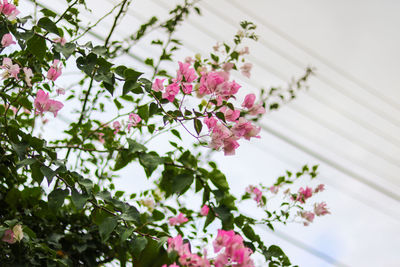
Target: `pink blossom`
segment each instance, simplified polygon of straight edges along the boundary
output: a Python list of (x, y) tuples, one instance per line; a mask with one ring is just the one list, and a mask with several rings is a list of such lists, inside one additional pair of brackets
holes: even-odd
[(250, 78), (251, 74), (251, 72), (250, 74), (253, 65), (250, 63), (245, 63), (245, 64), (240, 67), (240, 68), (242, 75), (243, 75), (248, 78)]
[(247, 140), (250, 140), (251, 136), (252, 137), (260, 138), (260, 136), (258, 135), (261, 130), (261, 128), (253, 125), (248, 121), (242, 117), (240, 117), (238, 121), (236, 123), (231, 129), (234, 134), (239, 138), (243, 137)]
[(214, 253), (218, 253), (222, 248), (227, 246), (232, 238), (235, 234), (233, 230), (232, 230), (227, 231), (219, 229), (218, 232), (216, 239), (213, 242)]
[(61, 62), (57, 59), (53, 61), (53, 65), (50, 68), (47, 74), (47, 78), (50, 80), (54, 81), (61, 75), (62, 71), (62, 62)]
[(9, 58), (3, 58), (3, 64), (0, 68), (4, 69), (5, 71), (2, 75), (3, 79), (7, 78), (11, 76), (18, 80), (18, 75), (20, 71), (20, 68), (18, 64), (12, 64), (12, 60)]
[(320, 184), (314, 189), (314, 193), (316, 193), (324, 191), (325, 187), (324, 189), (325, 185), (324, 184)]
[(25, 75), (25, 78), (24, 79), (26, 83), (29, 87), (32, 87), (31, 80), (32, 76), (33, 78), (33, 73), (31, 69), (27, 67), (25, 67), (24, 66), (23, 71)]
[(209, 73), (203, 73), (200, 80), (199, 94), (203, 95), (206, 94), (210, 94), (214, 92), (215, 92), (216, 89), (218, 85), (219, 85), (225, 81), (224, 77), (222, 77), (219, 73), (215, 72), (211, 72)]
[(251, 109), (253, 107), (256, 97), (256, 95), (254, 94), (247, 94), (245, 98), (243, 104), (242, 102), (242, 107), (244, 107), (248, 109)]
[(7, 231), (6, 229), (3, 235), (2, 240), (2, 241), (10, 244), (14, 244), (16, 241), (15, 237), (14, 239), (14, 234), (12, 230), (11, 229), (7, 229)]
[(63, 37), (56, 37), (58, 38), (54, 38), (53, 41), (56, 43), (60, 43), (61, 46), (64, 46), (66, 44), (67, 40)]
[(169, 218), (169, 224), (172, 226), (179, 225), (188, 221), (188, 218), (185, 217), (184, 214), (180, 213), (179, 214), (178, 216)]
[(191, 57), (189, 56), (185, 58), (185, 63), (192, 64), (195, 60)]
[(105, 142), (104, 138), (102, 137), (104, 137), (104, 133), (98, 133), (97, 136), (98, 134), (98, 139), (100, 143), (104, 144)]
[(188, 83), (182, 83), (182, 90), (184, 94), (191, 94), (192, 92), (193, 87), (192, 84)]
[(325, 202), (320, 202), (322, 203), (315, 203), (314, 205), (314, 209), (315, 215), (320, 216), (327, 215), (325, 214), (330, 214), (329, 210), (327, 209), (326, 204)]
[(177, 72), (177, 79), (178, 81), (182, 81), (183, 77), (185, 78), (184, 82), (189, 83), (193, 82), (197, 77), (196, 73), (194, 68), (190, 68), (190, 64), (188, 63), (178, 62), (179, 66), (179, 68)]
[(177, 83), (173, 83), (167, 86), (165, 91), (162, 95), (162, 96), (164, 99), (168, 99), (171, 102), (173, 102), (175, 98), (175, 97), (179, 92), (179, 85)]
[(60, 95), (65, 95), (65, 89), (63, 88), (57, 88), (56, 91), (57, 94)]
[(225, 72), (229, 72), (234, 66), (234, 63), (230, 62), (226, 62), (228, 63), (224, 63), (222, 66), (222, 68)]
[(231, 155), (235, 155), (235, 150), (240, 146), (238, 142), (237, 143), (237, 138), (233, 136), (224, 139), (224, 146), (223, 148), (225, 157), (226, 156)]
[(133, 127), (137, 126), (138, 123), (142, 120), (139, 115), (134, 113), (130, 113), (129, 116), (129, 122), (127, 126), (128, 131), (130, 131), (130, 128)]
[(207, 126), (209, 130), (211, 130), (215, 127), (218, 121), (218, 120), (213, 117), (208, 118), (207, 116), (206, 119), (205, 117), (203, 121)]
[(296, 201), (298, 201), (302, 203), (305, 203), (306, 200), (312, 196), (312, 189), (310, 187), (306, 187), (304, 190), (303, 187), (301, 187), (298, 192), (298, 197), (297, 195)]
[(12, 35), (8, 33), (6, 34), (4, 34), (1, 41), (1, 45), (4, 47), (8, 47), (9, 45), (16, 44), (16, 43), (13, 39)]
[(258, 188), (254, 186), (250, 185), (245, 189), (248, 194), (254, 195), (254, 199), (260, 207), (264, 205), (264, 203), (262, 199), (262, 191)]
[(253, 106), (249, 111), (250, 115), (257, 116), (255, 115), (264, 114), (266, 112), (265, 108), (261, 105), (263, 104), (257, 104)]
[(240, 115), (240, 111), (238, 110), (233, 110), (224, 106), (219, 110), (223, 113), (224, 113), (225, 120), (232, 122), (234, 122), (238, 119)]
[(241, 55), (249, 54), (249, 47), (245, 46), (247, 47), (245, 47), (241, 50), (239, 52), (240, 56)]
[(224, 144), (224, 139), (228, 138), (232, 134), (228, 128), (221, 124), (218, 124), (213, 128), (211, 136), (211, 141), (210, 145), (212, 148), (217, 150), (221, 148)]
[(308, 224), (313, 222), (315, 216), (313, 212), (308, 211), (304, 211), (300, 213), (301, 217), (305, 219), (307, 221), (303, 223), (305, 224), (303, 225), (307, 226)]
[(152, 87), (152, 89), (157, 92), (162, 91), (164, 90), (163, 81), (164, 83), (165, 79), (157, 79), (153, 82)]
[(226, 81), (221, 84), (218, 85), (215, 91), (216, 94), (223, 97), (223, 99), (227, 100), (228, 99), (232, 96), (236, 94), (241, 87), (242, 86), (238, 84), (234, 81), (232, 81), (230, 82)]
[(209, 212), (209, 208), (205, 203), (201, 209), (200, 214), (203, 216), (207, 216)]
[(270, 190), (273, 194), (277, 194), (279, 189), (279, 186), (272, 186), (269, 188)]
[(119, 121), (114, 121), (113, 124), (113, 128), (115, 129), (114, 131), (114, 135), (118, 133), (120, 131), (121, 127), (121, 125)]
[(16, 6), (8, 2), (8, 0), (3, 0), (3, 1), (2, 5), (0, 2), (0, 12), (4, 14), (10, 21), (15, 19), (16, 17), (20, 12), (21, 11), (17, 10)]
[(54, 117), (56, 117), (58, 113), (59, 110), (63, 108), (64, 105), (59, 101), (49, 99), (49, 94), (44, 92), (43, 90), (39, 89), (35, 99), (34, 101), (34, 105), (37, 113), (43, 114), (43, 113), (48, 111), (53, 113)]

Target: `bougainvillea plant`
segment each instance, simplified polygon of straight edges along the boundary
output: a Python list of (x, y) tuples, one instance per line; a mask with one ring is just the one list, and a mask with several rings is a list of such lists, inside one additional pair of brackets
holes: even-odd
[[(196, 1), (185, 0), (173, 10), (164, 22), (153, 16), (124, 40), (115, 40), (113, 34), (130, 7), (131, 0), (120, 1), (109, 12), (85, 27), (81, 26), (80, 11), (90, 11), (83, 0), (67, 0), (65, 12), (59, 14), (32, 1), (35, 14), (23, 14), (18, 7), (18, 1), (2, 0), (0, 4), (1, 71), (0, 100), (0, 261), (2, 266), (97, 266), (111, 264), (144, 266), (256, 266), (255, 257), (263, 257), (264, 266), (291, 266), (289, 259), (278, 246), (263, 241), (257, 233), (255, 225), (265, 225), (274, 230), (274, 224), (296, 222), (308, 225), (315, 217), (329, 214), (325, 202), (311, 204), (310, 198), (325, 189), (323, 185), (296, 187), (296, 180), (317, 177), (317, 166), (305, 166), (294, 174), (288, 171), (271, 186), (249, 185), (238, 198), (230, 193), (229, 180), (210, 159), (210, 153), (222, 153), (227, 156), (234, 155), (241, 144), (261, 137), (258, 119), (294, 98), (312, 73), (310, 69), (286, 88), (261, 89), (260, 94), (246, 93), (246, 89), (232, 78), (232, 72), (250, 79), (252, 64), (245, 59), (250, 49), (242, 44), (245, 39), (257, 40), (254, 23), (243, 21), (232, 43), (226, 42), (214, 46), (209, 56), (191, 55), (183, 59), (175, 58), (173, 53), (183, 45), (174, 36), (177, 29), (191, 13), (201, 14)], [(160, 55), (142, 60), (145, 71), (133, 67), (120, 58), (135, 53), (134, 46), (141, 42), (145, 42), (154, 30), (165, 32), (164, 39), (155, 39), (149, 44), (159, 49)], [(114, 179), (125, 169), (131, 171), (133, 166), (137, 176), (146, 176), (151, 188), (130, 195), (115, 188)], [(113, 23), (104, 40), (90, 38), (91, 31), (105, 18), (112, 18)], [(239, 209), (240, 203), (254, 200), (263, 215), (262, 219), (253, 218)], [(169, 141), (164, 151), (158, 151), (152, 141), (164, 134)], [(167, 61), (175, 66), (176, 72), (167, 71), (164, 67)], [(63, 77), (71, 70), (75, 73), (76, 80)], [(193, 199), (190, 206), (184, 203), (185, 196)], [(269, 205), (273, 198), (279, 205)]]

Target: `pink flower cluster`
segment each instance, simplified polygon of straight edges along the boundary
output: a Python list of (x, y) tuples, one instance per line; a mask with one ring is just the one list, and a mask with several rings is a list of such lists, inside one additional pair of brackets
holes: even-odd
[(23, 239), (24, 235), (23, 232), (22, 227), (20, 224), (16, 224), (12, 229), (9, 229), (5, 230), (2, 239), (2, 241), (10, 244), (14, 244), (17, 240), (19, 242)]
[[(255, 262), (249, 257), (253, 254), (252, 250), (244, 246), (243, 238), (232, 230), (228, 231), (223, 230), (219, 230), (216, 238), (213, 242), (214, 252), (218, 254), (213, 263), (215, 267), (231, 266), (242, 267), (253, 267)], [(210, 267), (210, 262), (207, 258), (207, 252), (205, 249), (202, 257), (191, 252), (189, 244), (183, 242), (182, 237), (180, 235), (168, 239), (168, 252), (177, 251), (179, 258), (179, 263), (184, 266), (199, 267)], [(174, 265), (169, 265), (169, 267), (177, 266), (175, 262)], [(163, 265), (163, 267), (167, 267), (167, 265)]]
[(306, 200), (312, 196), (313, 192), (312, 188), (308, 187), (307, 186), (304, 190), (303, 187), (301, 187), (298, 192), (297, 196), (295, 200), (300, 202), (304, 204)]
[(16, 19), (16, 17), (20, 12), (21, 11), (17, 10), (16, 6), (8, 2), (8, 0), (3, 0), (2, 3), (0, 1), (0, 13), (4, 14), (10, 21)]
[[(3, 58), (3, 65), (0, 66), (0, 68), (5, 70), (2, 74), (2, 78), (5, 79), (12, 77), (16, 79), (17, 80), (19, 80), (18, 74), (20, 73), (20, 68), (18, 64), (13, 64), (11, 59), (9, 58)], [(24, 79), (26, 83), (29, 87), (32, 87), (31, 80), (33, 76), (32, 70), (28, 67), (24, 67), (23, 70), (25, 77)]]
[(16, 43), (13, 39), (12, 35), (8, 33), (6, 34), (4, 34), (1, 40), (1, 44), (3, 47), (7, 47), (13, 44), (17, 44)]
[(184, 215), (185, 214), (179, 213), (180, 214), (175, 217), (173, 217), (169, 218), (169, 224), (172, 226), (179, 225), (184, 223), (188, 221), (188, 217), (187, 219)]
[(262, 191), (256, 187), (251, 185), (246, 188), (246, 192), (254, 196), (254, 200), (257, 202), (258, 206), (263, 206), (264, 204), (262, 198)]
[(45, 112), (52, 112), (54, 116), (55, 117), (56, 117), (58, 112), (64, 105), (59, 101), (53, 100), (49, 98), (49, 94), (40, 89), (39, 89), (37, 93), (36, 98), (34, 101), (34, 105), (38, 114), (42, 114)]
[[(181, 90), (185, 96), (192, 93), (193, 89), (198, 87), (197, 94), (200, 97), (208, 96), (210, 100), (215, 100), (217, 106), (220, 106), (234, 96), (239, 90), (242, 87), (234, 81), (229, 81), (229, 71), (233, 68), (233, 63), (225, 63), (223, 66), (223, 71), (209, 71), (204, 67), (199, 69), (200, 78), (197, 77), (195, 69), (191, 67), (191, 61), (186, 61), (186, 63), (180, 62), (176, 77), (168, 86), (163, 85), (165, 79), (156, 79), (152, 85), (152, 89), (157, 92), (162, 92), (162, 97), (173, 103), (177, 95)], [(211, 136), (210, 147), (217, 150), (223, 149), (225, 155), (234, 155), (236, 150), (239, 146), (238, 140), (242, 138), (249, 140), (253, 137), (259, 138), (260, 127), (254, 126), (251, 122), (240, 116), (242, 110), (229, 108), (223, 105), (213, 112), (204, 113), (206, 116), (203, 121), (208, 127)], [(258, 115), (266, 112), (261, 103), (255, 104), (255, 94), (250, 94), (246, 96), (242, 106), (245, 112), (251, 115)], [(225, 121), (221, 120), (216, 116), (219, 111), (224, 115)], [(195, 88), (192, 83), (198, 83)]]
[(216, 253), (221, 252), (216, 258), (214, 262), (216, 267), (230, 266), (234, 266), (249, 267), (254, 266), (254, 263), (250, 257), (252, 253), (252, 250), (244, 246), (243, 242), (243, 238), (232, 230), (228, 231), (222, 230), (218, 230), (218, 234), (216, 238), (213, 243), (214, 251)]
[[(179, 263), (184, 266), (199, 267), (210, 267), (210, 263), (207, 259), (207, 254), (205, 250), (204, 257), (202, 257), (196, 254), (192, 254), (189, 245), (189, 243), (184, 243), (182, 238), (179, 234), (177, 237), (171, 238), (168, 239), (168, 247), (167, 251), (170, 252), (175, 251), (178, 253), (179, 257)], [(169, 267), (173, 267), (178, 266), (175, 262), (173, 265), (169, 265)], [(165, 267), (168, 265), (164, 265), (161, 267)]]
[[(140, 121), (142, 120), (140, 116), (139, 115), (134, 113), (130, 113), (129, 116), (129, 120), (127, 126), (127, 130), (130, 131), (130, 128), (133, 127), (137, 126)], [(113, 122), (114, 134), (116, 134), (121, 130), (122, 126), (120, 122), (119, 121), (115, 121)]]
[(50, 68), (47, 74), (47, 78), (52, 81), (55, 81), (62, 73), (62, 63), (58, 60), (57, 59), (53, 61), (53, 65)]
[(304, 219), (303, 224), (308, 227), (309, 223), (312, 223), (315, 217), (316, 216), (323, 216), (329, 214), (331, 214), (330, 213), (325, 202), (320, 202), (322, 203), (315, 203), (314, 206), (314, 212), (310, 211), (304, 211), (300, 212), (300, 217)]

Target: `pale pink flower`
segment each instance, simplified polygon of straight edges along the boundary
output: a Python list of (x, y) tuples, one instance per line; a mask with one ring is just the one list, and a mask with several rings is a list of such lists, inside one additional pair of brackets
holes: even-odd
[(225, 106), (222, 106), (219, 111), (223, 113), (226, 121), (234, 122), (238, 119), (240, 115), (240, 111), (238, 110), (233, 110)]
[(169, 224), (172, 226), (179, 225), (188, 221), (188, 217), (187, 219), (184, 215), (185, 214), (179, 213), (178, 216), (169, 218)]
[(327, 215), (325, 214), (330, 214), (329, 210), (328, 210), (325, 202), (320, 202), (322, 203), (315, 203), (314, 205), (314, 209), (315, 215), (320, 216)]
[(11, 229), (7, 229), (7, 231), (6, 229), (3, 235), (2, 240), (2, 241), (10, 244), (14, 244), (16, 241), (15, 237), (14, 239), (14, 234), (12, 230)]
[(218, 42), (213, 46), (213, 50), (216, 52), (220, 50), (219, 49), (221, 45), (221, 44), (222, 43)]
[(279, 186), (272, 186), (269, 188), (270, 190), (273, 194), (277, 194), (279, 190)]
[(12, 35), (8, 33), (6, 34), (4, 34), (1, 40), (1, 44), (3, 47), (7, 47), (13, 44), (17, 44), (16, 43), (13, 39)]
[(207, 118), (209, 117), (207, 117), (203, 119), (203, 121), (207, 126), (209, 130), (212, 130), (217, 124), (218, 120), (213, 117)]
[(191, 57), (189, 56), (185, 58), (185, 63), (192, 64), (195, 60)]
[(253, 107), (256, 97), (256, 95), (252, 93), (247, 95), (246, 96), (243, 103), (242, 102), (242, 107), (244, 107), (248, 109), (251, 109)]
[(308, 211), (304, 211), (300, 213), (301, 217), (305, 219), (307, 221), (303, 223), (305, 224), (303, 225), (307, 226), (308, 224), (313, 222), (315, 216), (313, 212)]
[(24, 66), (23, 71), (25, 75), (25, 78), (24, 79), (26, 83), (29, 87), (32, 87), (31, 80), (32, 76), (33, 78), (33, 73), (31, 69), (27, 67), (25, 67)]
[(65, 89), (63, 88), (57, 88), (56, 91), (57, 94), (60, 95), (65, 95)]
[(245, 46), (247, 47), (245, 47), (241, 50), (239, 52), (240, 56), (241, 55), (249, 54), (249, 47)]
[(128, 131), (130, 131), (130, 128), (133, 127), (137, 126), (138, 123), (142, 120), (140, 116), (139, 115), (134, 113), (130, 113), (129, 116), (129, 122), (127, 126)]
[(62, 73), (62, 62), (61, 62), (57, 59), (53, 61), (53, 65), (50, 68), (47, 74), (47, 78), (52, 81), (55, 81)]
[(58, 38), (54, 38), (53, 41), (56, 43), (60, 43), (61, 46), (64, 46), (66, 44), (67, 40), (63, 37), (56, 37)]
[(201, 209), (200, 214), (203, 216), (207, 216), (209, 212), (209, 208), (205, 203)]
[(4, 69), (5, 71), (2, 75), (3, 79), (5, 79), (11, 76), (18, 80), (18, 75), (20, 71), (20, 68), (18, 64), (12, 64), (12, 60), (9, 58), (3, 58), (3, 64), (0, 68)]
[(152, 87), (152, 89), (157, 92), (165, 90), (164, 89), (163, 83), (165, 79), (157, 79), (153, 82)]
[(239, 138), (243, 137), (247, 140), (249, 140), (253, 137), (257, 138), (261, 137), (258, 135), (261, 130), (261, 128), (253, 125), (248, 121), (242, 117), (240, 117), (238, 121), (236, 123), (231, 129), (234, 134)]
[(240, 68), (242, 75), (243, 75), (248, 78), (250, 78), (251, 74), (251, 72), (250, 74), (253, 65), (250, 63), (245, 63), (245, 64), (240, 67)]
[(115, 130), (114, 129), (114, 134), (116, 134), (120, 131), (121, 127), (121, 125), (119, 121), (114, 121), (113, 123), (113, 127)]
[(301, 203), (305, 203), (306, 200), (311, 197), (313, 192), (311, 188), (310, 187), (306, 187), (304, 190), (303, 187), (301, 187), (298, 192), (298, 194), (296, 200), (297, 201), (299, 201)]
[(253, 198), (257, 203), (259, 206), (263, 206), (264, 204), (263, 200), (262, 199), (262, 191), (258, 188), (254, 186), (250, 185), (244, 190), (251, 195), (254, 195), (254, 198)]
[(163, 98), (169, 100), (171, 102), (173, 102), (175, 98), (175, 97), (179, 92), (179, 85), (176, 83), (172, 83), (166, 87), (165, 91), (162, 95)]
[(324, 184), (320, 184), (314, 189), (314, 193), (316, 193), (321, 192), (325, 190), (324, 186), (325, 188), (325, 185)]
[(253, 106), (249, 111), (250, 115), (257, 116), (255, 115), (264, 114), (266, 112), (265, 108), (261, 105), (263, 104), (257, 104)]
[(11, 21), (15, 19), (16, 19), (16, 17), (20, 12), (21, 11), (17, 10), (16, 6), (8, 2), (8, 0), (3, 0), (3, 1), (2, 5), (0, 2), (0, 12), (2, 13)]
[(104, 133), (98, 133), (97, 136), (98, 134), (98, 139), (100, 143), (104, 144), (105, 142), (104, 138), (102, 137), (104, 137)]
[(235, 155), (235, 150), (240, 146), (238, 142), (237, 143), (237, 138), (233, 136), (231, 136), (229, 137), (224, 139), (224, 146), (223, 148), (225, 157), (226, 156), (231, 155)]
[(234, 63), (230, 62), (226, 62), (228, 63), (224, 63), (222, 66), (222, 68), (225, 72), (229, 72), (234, 67)]
[(43, 90), (39, 89), (35, 99), (34, 101), (34, 105), (37, 113), (42, 114), (48, 111), (53, 113), (54, 117), (56, 117), (58, 113), (59, 110), (64, 106), (61, 102), (54, 100), (49, 99), (49, 94), (44, 92)]

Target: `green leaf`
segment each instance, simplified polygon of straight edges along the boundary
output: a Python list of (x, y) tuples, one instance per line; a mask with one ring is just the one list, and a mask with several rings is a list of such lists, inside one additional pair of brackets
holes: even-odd
[(229, 187), (228, 183), (224, 174), (218, 170), (214, 169), (209, 175), (209, 177), (213, 184), (217, 187), (222, 190), (226, 190), (230, 188)]
[(48, 201), (49, 207), (55, 211), (57, 211), (63, 204), (66, 197), (69, 193), (69, 190), (67, 189), (56, 189), (50, 193), (48, 197)]
[(138, 82), (137, 84), (137, 79), (127, 79), (124, 84), (123, 87), (123, 95), (128, 94), (126, 93), (132, 92), (136, 94), (140, 94), (143, 93), (141, 86)]
[(141, 153), (139, 159), (140, 164), (144, 167), (147, 177), (150, 177), (153, 172), (158, 166), (158, 165), (163, 163), (163, 159), (159, 157), (157, 153), (155, 152), (150, 152), (148, 153)]
[(179, 193), (181, 194), (185, 192), (190, 186), (193, 182), (194, 178), (192, 173), (184, 173), (177, 175), (172, 181), (172, 193)]
[(36, 56), (37, 59), (41, 61), (43, 60), (46, 53), (47, 48), (45, 39), (36, 35), (35, 35), (27, 41), (27, 50), (35, 56)]
[(40, 27), (51, 33), (53, 33), (59, 35), (59, 31), (55, 23), (52, 21), (47, 17), (42, 17), (44, 18), (39, 19), (38, 23), (36, 24)]
[(133, 255), (134, 253), (135, 257), (138, 257), (142, 251), (143, 251), (146, 246), (148, 242), (146, 238), (144, 237), (137, 237), (133, 242), (132, 247), (133, 245)]
[(123, 242), (132, 235), (133, 231), (134, 233), (134, 228), (127, 228), (129, 229), (125, 229), (125, 231), (121, 234), (120, 239)]
[(51, 169), (50, 168), (46, 166), (42, 166), (40, 169), (40, 170), (44, 176), (45, 176), (47, 180), (49, 185), (50, 185), (53, 179), (56, 174), (56, 172)]
[(99, 233), (102, 240), (104, 241), (108, 240), (108, 239), (110, 235), (113, 231), (117, 225), (118, 221), (116, 217), (107, 217), (100, 223), (99, 228)]
[(117, 155), (116, 162), (114, 168), (115, 171), (119, 170), (123, 168), (134, 159), (136, 158), (135, 154), (131, 153), (129, 150), (125, 149), (124, 149), (120, 151), (119, 152)]
[(82, 209), (89, 198), (89, 196), (85, 195), (84, 195), (80, 193), (74, 189), (73, 189), (71, 193), (71, 198), (73, 203), (78, 210), (80, 210)]
[(25, 159), (21, 161), (16, 164), (17, 165), (17, 169), (23, 166), (31, 165), (35, 163), (36, 161), (37, 163), (36, 159), (32, 158), (28, 158), (26, 159)]
[(173, 129), (172, 128), (171, 133), (181, 140), (182, 140), (182, 139), (179, 132), (177, 130)]
[(194, 119), (194, 126), (197, 134), (199, 135), (201, 132), (203, 126), (201, 121), (197, 119)]
[(129, 145), (129, 151), (132, 153), (134, 153), (138, 151), (145, 151), (148, 149), (143, 145), (130, 138), (127, 138), (127, 141)]

